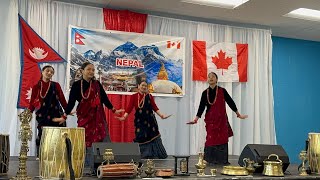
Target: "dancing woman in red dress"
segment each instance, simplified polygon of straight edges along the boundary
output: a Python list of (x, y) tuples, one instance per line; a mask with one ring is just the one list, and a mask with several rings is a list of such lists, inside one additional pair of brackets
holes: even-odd
[(139, 144), (141, 155), (143, 159), (163, 159), (167, 158), (167, 154), (165, 149), (162, 143), (161, 137), (156, 119), (154, 113), (155, 111), (162, 119), (166, 119), (171, 116), (167, 116), (162, 114), (156, 104), (152, 95), (148, 93), (148, 87), (146, 81), (141, 81), (138, 86), (139, 92), (132, 95), (129, 104), (125, 110), (125, 114), (121, 117), (115, 117), (122, 121), (126, 119), (134, 107), (135, 111), (135, 117), (134, 121), (135, 129), (135, 137), (134, 142), (140, 143)]
[[(107, 126), (106, 116), (104, 110), (103, 103), (108, 109), (112, 109), (112, 112), (118, 114), (124, 110), (116, 110), (111, 103), (108, 98), (100, 82), (94, 78), (94, 74), (95, 68), (93, 64), (85, 61), (81, 67), (82, 71), (82, 79), (74, 82), (71, 88), (68, 104), (65, 113), (70, 114), (77, 100), (79, 103), (76, 110), (77, 114), (78, 122), (78, 127), (85, 127), (85, 138), (87, 147), (91, 147), (93, 142), (111, 142)], [(67, 119), (61, 118), (55, 120), (61, 123)]]
[(37, 152), (37, 156), (38, 158), (39, 149), (42, 133), (42, 127), (47, 126), (61, 127), (65, 127), (67, 123), (60, 123), (52, 121), (55, 118), (59, 118), (63, 116), (63, 109), (65, 110), (67, 106), (67, 103), (61, 88), (60, 84), (57, 82), (51, 81), (51, 79), (54, 74), (54, 68), (49, 65), (42, 67), (41, 78), (37, 84), (33, 86), (32, 91), (29, 107), (28, 109), (32, 112), (36, 109), (36, 119), (38, 123), (37, 130), (38, 128), (38, 136), (36, 140)]
[(197, 115), (194, 120), (186, 124), (196, 124), (198, 120), (201, 116), (205, 108), (206, 108), (205, 120), (207, 133), (204, 152), (204, 158), (208, 163), (215, 164), (229, 164), (228, 159), (228, 138), (233, 136), (233, 132), (229, 123), (226, 111), (226, 102), (231, 109), (236, 113), (238, 118), (243, 119), (247, 118), (247, 115), (242, 115), (239, 113), (235, 103), (228, 93), (224, 88), (217, 86), (218, 77), (214, 72), (208, 73), (208, 79), (209, 87), (203, 91)]

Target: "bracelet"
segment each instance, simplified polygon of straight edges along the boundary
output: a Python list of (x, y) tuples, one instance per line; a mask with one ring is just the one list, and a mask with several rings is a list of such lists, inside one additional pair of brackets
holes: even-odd
[(62, 117), (65, 121), (67, 118), (67, 116), (66, 115), (62, 115)]

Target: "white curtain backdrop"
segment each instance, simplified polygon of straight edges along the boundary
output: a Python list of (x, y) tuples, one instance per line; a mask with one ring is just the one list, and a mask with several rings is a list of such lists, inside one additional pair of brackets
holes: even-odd
[(169, 154), (184, 155), (189, 155), (190, 153), (189, 148), (191, 144), (189, 139), (195, 138), (190, 136), (190, 126), (185, 123), (190, 121), (192, 117), (190, 104), (192, 104), (192, 98), (191, 89), (193, 89), (191, 82), (191, 77), (192, 77), (190, 72), (191, 68), (191, 40), (196, 39), (197, 29), (197, 23), (189, 21), (186, 21), (164, 18), (148, 15), (147, 22), (145, 33), (152, 34), (175, 36), (180, 36), (186, 38), (185, 65), (185, 86), (185, 96), (181, 98), (175, 98), (155, 97), (156, 102), (161, 112), (168, 114), (173, 114), (174, 116), (166, 120), (158, 120), (160, 130), (162, 137), (163, 143), (165, 147)]
[[(1, 64), (0, 69), (3, 74), (2, 77), (5, 83), (0, 83), (0, 101), (3, 102), (0, 108), (0, 133), (10, 135), (10, 155), (18, 155), (20, 148), (20, 141), (18, 140), (19, 122), (18, 115), (21, 111), (16, 108), (20, 74), (20, 66), (18, 18), (18, 12), (39, 35), (60, 54), (63, 58), (67, 59), (68, 24), (99, 29), (104, 29), (103, 12), (101, 8), (88, 7), (49, 1), (50, 0), (6, 0), (0, 2), (0, 10), (1, 23), (5, 30), (0, 36), (6, 43), (0, 44)], [(64, 89), (66, 98), (68, 98), (68, 92), (65, 86), (66, 78), (66, 62), (61, 64), (52, 64), (55, 69), (55, 74), (52, 80), (59, 82)], [(33, 138), (29, 145), (30, 147), (29, 155), (35, 155), (36, 151), (35, 145), (36, 131), (36, 122), (34, 117), (31, 122), (33, 134)], [(76, 127), (76, 118), (68, 118), (68, 126)]]
[[(185, 125), (186, 122), (193, 120), (197, 112), (200, 101), (202, 91), (208, 87), (207, 82), (202, 82), (192, 81), (192, 67), (191, 40), (203, 40), (215, 42), (224, 42), (245, 43), (249, 44), (248, 83), (218, 83), (218, 85), (225, 88), (236, 103), (240, 113), (244, 114), (248, 114), (249, 118), (245, 120), (238, 119), (231, 109), (227, 107), (227, 112), (229, 120), (234, 132), (234, 137), (229, 139), (229, 154), (239, 155), (246, 144), (275, 144), (275, 133), (273, 109), (273, 96), (271, 60), (272, 48), (271, 31), (267, 30), (244, 28), (213, 24), (181, 20), (154, 16), (149, 15), (147, 23), (146, 33), (177, 36), (182, 36), (186, 37), (187, 46), (186, 47), (186, 96), (179, 99), (168, 99), (160, 97), (156, 98), (158, 104), (166, 112), (175, 112), (176, 127), (171, 129), (172, 125), (171, 122), (162, 123), (159, 130), (172, 132), (175, 128), (175, 135), (162, 137), (167, 149), (177, 154), (182, 153), (186, 153), (195, 154), (201, 150), (203, 151), (204, 147), (206, 133), (203, 118), (205, 113), (203, 113), (201, 120), (195, 125), (190, 126)], [(172, 147), (173, 144), (180, 145)], [(173, 142), (168, 144), (167, 141)], [(177, 106), (171, 106), (177, 104)]]
[(15, 148), (19, 147), (18, 137), (18, 133), (19, 121), (17, 118), (17, 114), (18, 114), (16, 106), (18, 97), (17, 98), (19, 84), (20, 72), (20, 63), (18, 27), (18, 5), (17, 0), (4, 0), (0, 2), (0, 22), (1, 26), (0, 31), (0, 38), (3, 43), (0, 43), (0, 69), (2, 82), (0, 84), (0, 134), (10, 134), (10, 148), (12, 154)]
[[(272, 48), (271, 31), (267, 30), (250, 29), (202, 23), (198, 25), (197, 39), (218, 42), (248, 43), (249, 47), (248, 60), (248, 83), (219, 83), (219, 85), (225, 88), (233, 98), (241, 114), (248, 114), (249, 118), (245, 120), (239, 120), (229, 107), (227, 111), (230, 123), (234, 131), (234, 137), (229, 140), (229, 154), (239, 155), (246, 144), (275, 144), (275, 134), (273, 110), (273, 102), (272, 73), (271, 69), (272, 65), (271, 60)], [(197, 144), (197, 139), (204, 139), (206, 133), (197, 133), (197, 131), (201, 132), (205, 122), (201, 121), (203, 123), (190, 133), (201, 136), (199, 138), (191, 139), (191, 143), (196, 145), (196, 149), (203, 146), (203, 142)], [(195, 96), (195, 102), (200, 102), (200, 91), (204, 90), (208, 85), (206, 83), (196, 82)], [(194, 104), (194, 109), (197, 109), (198, 103)]]
[[(185, 61), (186, 73), (186, 95), (180, 98), (156, 97), (156, 102), (162, 112), (168, 114), (174, 114), (171, 118), (164, 120), (158, 119), (164, 145), (170, 155), (184, 155), (195, 154), (203, 147), (206, 133), (202, 118), (197, 125), (189, 126), (185, 124), (195, 117), (200, 100), (201, 92), (207, 87), (207, 83), (191, 81), (192, 56), (191, 41), (197, 39), (218, 42), (236, 42), (249, 44), (249, 77), (247, 83), (220, 83), (219, 85), (225, 87), (234, 100), (240, 112), (249, 115), (249, 119), (243, 120), (237, 119), (234, 113), (228, 108), (228, 116), (235, 135), (229, 142), (229, 153), (238, 155), (247, 143), (254, 143), (275, 144), (275, 134), (273, 110), (273, 102), (271, 60), (272, 45), (271, 38), (271, 31), (266, 30), (242, 28), (166, 18), (149, 15), (147, 21), (147, 25), (145, 33), (174, 36), (181, 36), (186, 38), (186, 57)], [(0, 107), (0, 133), (10, 134), (11, 155), (18, 155), (20, 148), (20, 143), (17, 135), (19, 128), (18, 111), (16, 107), (20, 73), (20, 64), (18, 22), (18, 11), (35, 31), (63, 57), (67, 59), (68, 24), (89, 28), (104, 29), (103, 12), (101, 8), (82, 6), (44, 0), (6, 0), (0, 2), (0, 22), (5, 28), (5, 32), (0, 34), (0, 38), (6, 40), (0, 47), (1, 64), (0, 69), (5, 83), (0, 83), (0, 101), (4, 103)], [(64, 87), (66, 99), (68, 97), (68, 92), (66, 86), (66, 74), (67, 64), (53, 64), (56, 71), (53, 80), (58, 82)], [(30, 155), (35, 155), (36, 122), (34, 118), (32, 122), (33, 139), (30, 145)], [(68, 118), (68, 126), (76, 127), (76, 118)]]

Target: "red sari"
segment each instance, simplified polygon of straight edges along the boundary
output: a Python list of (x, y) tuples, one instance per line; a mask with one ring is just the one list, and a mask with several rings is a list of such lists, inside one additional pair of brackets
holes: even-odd
[(104, 111), (101, 101), (100, 97), (100, 90), (99, 85), (97, 81), (92, 81), (91, 89), (90, 87), (89, 87), (84, 94), (81, 101), (78, 106), (77, 111), (78, 123), (78, 127), (84, 127), (85, 129), (85, 137), (86, 145), (87, 147), (91, 147), (92, 143), (95, 142), (100, 142), (105, 138), (106, 134), (105, 122), (106, 122)]
[(216, 97), (216, 101), (211, 106), (208, 112), (206, 113), (205, 118), (206, 128), (207, 134), (206, 138), (205, 147), (219, 145), (228, 143), (228, 138), (234, 135), (230, 125), (228, 121), (228, 118), (226, 112), (226, 108), (224, 94), (223, 90), (224, 89), (216, 87), (218, 88), (218, 92)]

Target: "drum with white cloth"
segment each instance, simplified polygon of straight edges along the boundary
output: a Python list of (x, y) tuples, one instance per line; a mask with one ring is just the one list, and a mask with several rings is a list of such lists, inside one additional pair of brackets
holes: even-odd
[(40, 176), (44, 179), (57, 179), (55, 178), (64, 179), (78, 179), (82, 177), (84, 167), (85, 153), (85, 129), (83, 128), (52, 127), (43, 127), (43, 131), (41, 139), (40, 148), (40, 152), (39, 156), (40, 160), (39, 168), (40, 172)]
[(2, 175), (7, 174), (9, 167), (10, 148), (9, 139), (9, 135), (1, 134), (0, 135), (0, 152), (1, 150), (0, 157), (0, 175)]

